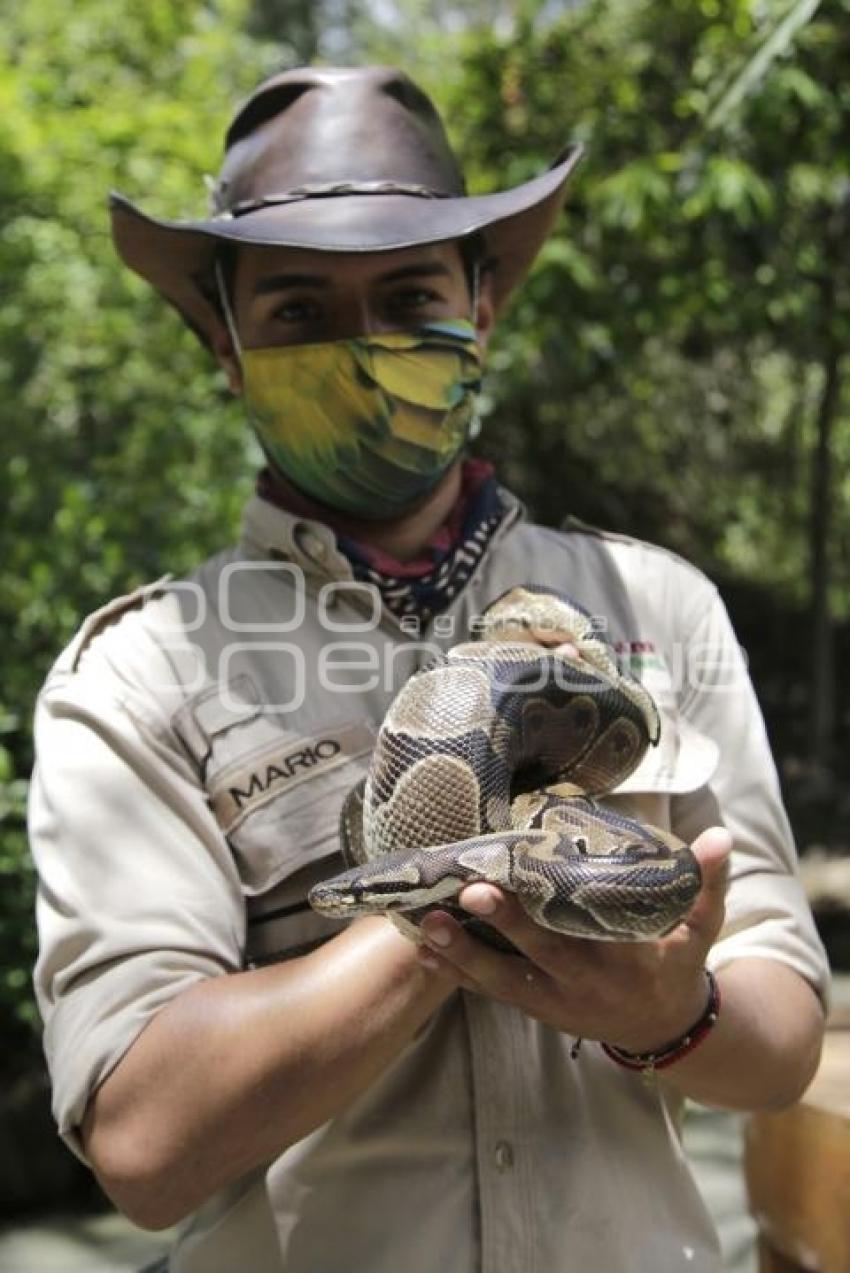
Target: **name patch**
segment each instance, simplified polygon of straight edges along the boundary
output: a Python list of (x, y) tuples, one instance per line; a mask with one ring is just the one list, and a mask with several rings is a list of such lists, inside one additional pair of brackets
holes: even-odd
[(212, 807), (220, 825), (228, 832), (250, 812), (305, 781), (323, 774), (354, 758), (371, 752), (374, 744), (374, 731), (368, 724), (357, 724), (333, 727), (326, 732), (294, 743), (289, 739), (267, 745), (258, 752), (248, 756), (238, 765), (230, 766), (215, 778), (210, 791)]

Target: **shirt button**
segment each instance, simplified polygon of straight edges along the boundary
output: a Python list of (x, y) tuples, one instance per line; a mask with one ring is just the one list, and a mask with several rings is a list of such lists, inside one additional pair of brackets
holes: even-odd
[(514, 1154), (512, 1145), (508, 1142), (503, 1140), (497, 1143), (494, 1153), (494, 1157), (497, 1170), (501, 1172), (505, 1172), (511, 1169), (514, 1163)]
[(320, 564), (324, 562), (328, 554), (327, 546), (320, 536), (300, 523), (295, 529), (295, 538), (299, 548), (309, 560)]

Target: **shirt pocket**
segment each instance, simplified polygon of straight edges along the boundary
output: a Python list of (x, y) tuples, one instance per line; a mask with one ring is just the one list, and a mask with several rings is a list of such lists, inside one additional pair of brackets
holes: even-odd
[(229, 683), (208, 688), (182, 707), (173, 720), (174, 729), (194, 758), (207, 793), (209, 806), (229, 844), (247, 898), (261, 896), (309, 864), (339, 853), (339, 819), (344, 798), (367, 772), (375, 739), (375, 728), (366, 718), (286, 723), (263, 710), (255, 684), (243, 674)]
[(647, 794), (667, 797), (668, 807), (670, 797), (690, 793), (708, 785), (719, 764), (719, 747), (715, 741), (695, 727), (680, 711), (667, 662), (657, 654), (651, 663), (634, 671), (654, 700), (659, 713), (660, 732), (657, 744), (649, 747), (641, 762), (629, 777), (616, 788), (616, 793), (639, 797), (647, 809), (660, 804), (643, 798)]

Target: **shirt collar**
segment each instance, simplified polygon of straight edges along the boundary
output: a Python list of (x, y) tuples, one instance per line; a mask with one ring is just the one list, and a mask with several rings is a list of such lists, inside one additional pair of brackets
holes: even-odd
[[(302, 570), (306, 578), (318, 585), (328, 582), (349, 582), (355, 587), (365, 586), (355, 580), (350, 561), (340, 550), (333, 530), (321, 521), (297, 515), (273, 504), (255, 494), (249, 500), (243, 512), (240, 551), (249, 560), (291, 563)], [(501, 485), (498, 492), (506, 511), (504, 519), (491, 543), (491, 547), (509, 527), (527, 518), (526, 510), (519, 500)]]
[(349, 561), (339, 550), (334, 532), (321, 521), (297, 516), (255, 495), (249, 499), (243, 514), (240, 548), (247, 559), (290, 563), (299, 567), (307, 578), (319, 581), (354, 581)]

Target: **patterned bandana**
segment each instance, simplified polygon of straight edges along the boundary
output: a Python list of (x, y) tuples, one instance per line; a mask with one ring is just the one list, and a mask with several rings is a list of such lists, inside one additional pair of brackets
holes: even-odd
[[(378, 587), (384, 607), (401, 620), (404, 630), (416, 635), (438, 614), (445, 610), (470, 578), (482, 557), (493, 534), (508, 512), (502, 500), (492, 464), (480, 459), (466, 459), (463, 464), (461, 493), (450, 516), (422, 549), (420, 558), (402, 563), (384, 552), (337, 532), (337, 546), (350, 562), (355, 579)], [(256, 489), (260, 497), (280, 508), (304, 516), (316, 515), (296, 494), (283, 489), (271, 469), (259, 472)]]
[(476, 396), (480, 388), (481, 362), (474, 326), (467, 318), (429, 323), (414, 331), (371, 335), (332, 342), (241, 350), (245, 397), (257, 435), (273, 466), (309, 496), (342, 512), (377, 520), (398, 516), (416, 504), (434, 488), (474, 432)]
[(417, 634), (435, 616), (447, 608), (472, 575), (482, 557), (493, 534), (507, 514), (491, 464), (481, 460), (471, 459), (464, 462), (461, 494), (450, 518), (423, 549), (423, 555), (417, 560), (401, 563), (384, 553), (341, 535), (337, 536), (338, 546), (350, 562), (355, 579), (377, 586), (385, 607), (400, 619), (405, 630)]

